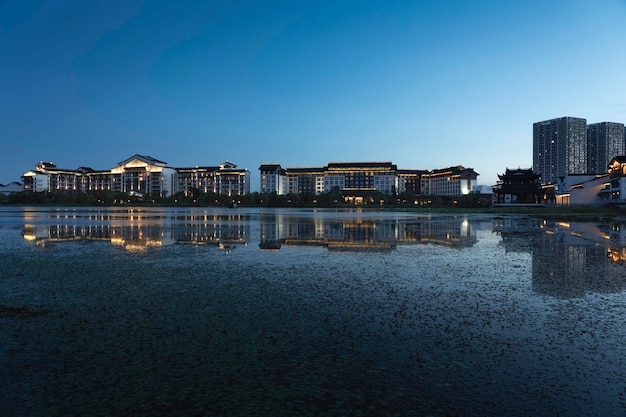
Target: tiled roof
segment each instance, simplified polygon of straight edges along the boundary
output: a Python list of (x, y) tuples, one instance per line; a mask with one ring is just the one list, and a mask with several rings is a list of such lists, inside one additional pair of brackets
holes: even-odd
[(335, 169), (358, 168), (384, 168), (397, 169), (397, 166), (391, 162), (332, 162), (327, 165), (327, 169)]
[(138, 159), (150, 164), (157, 165), (167, 165), (167, 163), (163, 161), (157, 160), (157, 159), (147, 155), (145, 155), (136, 154), (125, 160), (118, 163), (118, 165), (123, 165), (135, 159)]
[(259, 168), (260, 171), (272, 172), (273, 171), (278, 171), (282, 170), (282, 166), (281, 168), (280, 164), (274, 163), (267, 163), (265, 164), (261, 164), (261, 166)]

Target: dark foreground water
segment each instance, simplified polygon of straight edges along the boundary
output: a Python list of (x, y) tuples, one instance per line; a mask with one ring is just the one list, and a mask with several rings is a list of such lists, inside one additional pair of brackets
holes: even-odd
[(334, 415), (439, 416), (626, 416), (626, 225), (615, 223), (559, 223), (516, 216), (430, 216), (426, 214), (242, 209), (128, 209), (0, 208), (0, 415), (13, 416), (330, 416)]

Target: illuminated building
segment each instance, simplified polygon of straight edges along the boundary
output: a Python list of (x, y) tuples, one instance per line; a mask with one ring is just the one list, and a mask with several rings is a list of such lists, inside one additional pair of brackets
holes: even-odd
[(423, 195), (450, 196), (458, 196), (470, 194), (472, 189), (477, 185), (477, 178), (478, 174), (472, 169), (461, 166), (455, 166), (447, 168), (434, 170), (431, 172), (422, 175), (422, 189)]
[(178, 191), (188, 195), (195, 189), (205, 193), (209, 192), (226, 195), (243, 195), (249, 193), (249, 171), (244, 169), (238, 169), (236, 165), (228, 161), (218, 166), (210, 167), (176, 168), (178, 179)]
[(588, 160), (587, 173), (606, 173), (608, 165), (612, 158), (626, 154), (624, 132), (626, 131), (623, 123), (603, 122), (587, 125), (587, 154)]
[(398, 179), (398, 192), (401, 193), (405, 192), (410, 193), (417, 195), (422, 195), (422, 190), (421, 186), (422, 184), (422, 177), (429, 172), (425, 170), (420, 170), (398, 169), (397, 173)]
[(609, 202), (622, 205), (626, 204), (626, 155), (614, 157), (610, 162), (608, 168), (609, 178), (610, 182), (608, 187), (609, 191)]
[(363, 163), (329, 163), (324, 169), (324, 191), (329, 192), (335, 189), (339, 189), (343, 194), (356, 195), (361, 196), (366, 192), (380, 192), (386, 194), (391, 194), (397, 191), (397, 167), (390, 162), (365, 162)]
[(92, 192), (103, 191), (122, 192), (141, 196), (145, 194), (156, 195), (165, 197), (181, 192), (187, 194), (196, 189), (201, 191), (230, 195), (241, 195), (248, 194), (250, 189), (250, 172), (246, 169), (238, 169), (236, 165), (228, 161), (218, 166), (212, 167), (179, 168), (169, 167), (167, 163), (148, 156), (136, 154), (120, 163), (109, 171), (96, 171), (88, 167), (81, 167), (75, 170), (59, 168), (51, 162), (39, 162), (34, 170), (29, 171), (22, 175), (24, 190), (36, 192), (47, 191), (71, 191)]
[(269, 164), (264, 164), (259, 167), (260, 175), (260, 193), (266, 193), (275, 192), (279, 195), (288, 194), (288, 184), (284, 169), (278, 164), (273, 163)]
[(79, 190), (80, 182), (77, 178), (83, 174), (77, 170), (61, 169), (51, 162), (45, 162), (41, 161), (36, 166), (35, 170), (29, 171), (22, 175), (22, 179), (24, 191), (31, 191), (35, 192), (59, 190)]
[(407, 192), (419, 195), (436, 195), (459, 196), (469, 194), (476, 185), (477, 174), (473, 169), (460, 166), (431, 171), (421, 170), (398, 169), (396, 165), (389, 162), (333, 162), (324, 167), (294, 168), (284, 168), (278, 163), (263, 164), (259, 167), (260, 173), (260, 193), (268, 193), (275, 192), (279, 195), (312, 193), (319, 194), (326, 193), (336, 190), (354, 201), (359, 201), (366, 195), (377, 193), (390, 194)]
[(622, 206), (626, 205), (626, 155), (620, 155), (611, 159), (607, 167), (608, 173), (602, 174), (570, 175), (559, 178), (557, 200), (557, 204), (568, 205), (593, 205), (597, 206), (608, 205), (615, 205)]
[(288, 193), (295, 194), (319, 194), (324, 192), (324, 169), (315, 167), (298, 167), (296, 168), (291, 168), (286, 172), (286, 176), (288, 187)]
[(561, 205), (583, 205), (600, 206), (609, 203), (610, 193), (609, 187), (610, 185), (609, 174), (571, 174), (564, 177), (559, 177), (555, 199), (556, 204)]
[(213, 172), (216, 178), (216, 185), (215, 192), (218, 194), (229, 195), (245, 195), (250, 193), (250, 172), (246, 169), (238, 169), (237, 166), (230, 162), (226, 162), (220, 165), (218, 169)]
[(564, 117), (533, 123), (533, 171), (540, 175), (542, 184), (556, 184), (559, 177), (563, 177), (569, 174), (580, 174), (587, 173), (587, 131), (586, 119), (571, 117)]
[(173, 195), (176, 191), (176, 170), (168, 167), (166, 163), (149, 156), (135, 155), (123, 161), (122, 161), (115, 167), (111, 169), (111, 191), (116, 192), (123, 192), (141, 195), (146, 194), (166, 196)]

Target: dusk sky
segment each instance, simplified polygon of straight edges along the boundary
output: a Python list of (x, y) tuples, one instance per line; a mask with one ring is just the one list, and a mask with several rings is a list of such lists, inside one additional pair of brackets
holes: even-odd
[(228, 160), (252, 172), (252, 191), (259, 191), (259, 164), (277, 161), (284, 167), (323, 166), (330, 162), (392, 161), (399, 167), (431, 170), (459, 164), (479, 172), (478, 184), (492, 185), (506, 168), (532, 167), (532, 123), (562, 116), (586, 117), (587, 122), (626, 122), (626, 0), (370, 1), (135, 1), (62, 1), (0, 0), (0, 184), (16, 181), (42, 159), (63, 168), (109, 169), (136, 153), (150, 155), (174, 167), (213, 166)]

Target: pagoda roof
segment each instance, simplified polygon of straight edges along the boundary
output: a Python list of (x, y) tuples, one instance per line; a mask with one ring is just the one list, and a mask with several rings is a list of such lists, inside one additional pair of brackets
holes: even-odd
[(514, 170), (507, 168), (504, 174), (499, 174), (498, 177), (502, 180), (509, 179), (507, 180), (522, 179), (529, 179), (538, 180), (540, 177), (540, 175), (535, 173), (531, 168), (527, 169), (523, 169), (519, 168)]

